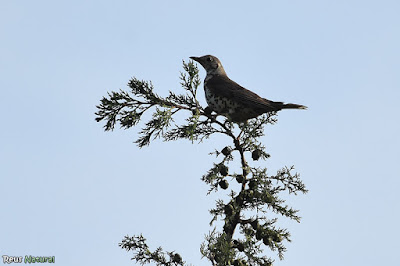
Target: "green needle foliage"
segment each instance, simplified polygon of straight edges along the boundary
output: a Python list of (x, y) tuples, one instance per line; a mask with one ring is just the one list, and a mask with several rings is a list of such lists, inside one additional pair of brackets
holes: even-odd
[[(285, 217), (300, 222), (298, 211), (285, 204), (282, 195), (295, 194), (308, 192), (297, 173), (293, 173), (294, 167), (283, 167), (274, 175), (268, 175), (267, 168), (253, 167), (245, 159), (251, 155), (252, 161), (265, 160), (270, 157), (259, 140), (264, 134), (264, 125), (277, 123), (276, 113), (272, 112), (238, 125), (240, 133), (235, 135), (235, 125), (227, 119), (218, 116), (200, 105), (197, 99), (197, 90), (200, 84), (197, 66), (191, 61), (183, 63), (184, 71), (181, 75), (181, 84), (186, 94), (176, 94), (170, 91), (168, 97), (162, 97), (156, 94), (151, 83), (133, 78), (128, 83), (129, 91), (112, 92), (101, 99), (101, 103), (97, 106), (96, 121), (105, 121), (105, 131), (113, 130), (117, 123), (122, 128), (127, 129), (137, 125), (145, 112), (153, 112), (150, 120), (146, 122), (139, 133), (139, 138), (135, 141), (140, 148), (150, 144), (152, 140), (160, 138), (166, 141), (181, 139), (187, 139), (200, 142), (214, 134), (222, 134), (232, 140), (232, 145), (213, 152), (220, 159), (201, 179), (210, 186), (209, 193), (227, 190), (230, 182), (238, 182), (241, 189), (228, 191), (229, 201), (217, 200), (215, 208), (210, 210), (212, 230), (206, 237), (200, 248), (201, 255), (208, 259), (212, 265), (272, 265), (274, 261), (271, 257), (265, 255), (263, 248), (267, 248), (278, 255), (281, 260), (286, 249), (284, 245), (285, 241), (291, 241), (290, 234), (286, 229), (277, 227), (278, 218)], [(161, 247), (152, 252), (148, 248), (142, 235), (130, 237), (126, 236), (120, 244), (121, 248), (134, 252), (133, 260), (142, 265), (153, 262), (157, 265), (187, 265), (177, 252), (164, 252)], [(178, 112), (185, 113), (187, 118), (181, 125), (174, 120)], [(233, 162), (237, 157), (240, 171), (236, 172), (229, 169), (228, 164)], [(218, 219), (224, 224), (219, 230), (215, 224)]]

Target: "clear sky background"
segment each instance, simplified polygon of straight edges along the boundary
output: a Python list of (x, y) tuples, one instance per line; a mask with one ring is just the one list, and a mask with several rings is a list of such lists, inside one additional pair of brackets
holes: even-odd
[[(220, 58), (229, 76), (242, 85), (269, 99), (303, 104), (309, 107), (308, 111), (280, 111), (278, 124), (266, 128), (267, 135), (261, 139), (272, 157), (264, 163), (272, 174), (285, 165), (295, 165), (310, 193), (289, 198), (289, 203), (298, 208), (303, 219), (300, 224), (283, 219), (279, 225), (289, 227), (293, 237), (283, 261), (277, 261), (276, 265), (310, 266), (399, 265), (400, 216), (399, 211), (400, 89), (400, 2), (360, 0), (248, 1), (173, 1), (0, 1), (0, 107), (1, 119), (0, 142), (0, 255), (26, 256), (56, 256), (56, 265), (133, 265), (130, 254), (117, 246), (124, 236), (143, 233), (151, 248), (162, 247), (180, 252), (184, 260), (195, 265), (210, 265), (200, 256), (199, 247), (209, 229), (209, 210), (220, 195), (205, 196), (208, 188), (200, 179), (215, 159), (207, 153), (231, 143), (223, 137), (214, 137), (200, 144), (183, 141), (165, 143), (159, 140), (142, 149), (134, 145), (138, 129), (103, 133), (102, 124), (94, 121), (95, 106), (107, 91), (123, 89), (131, 77), (152, 81), (158, 94), (166, 96), (169, 89), (180, 93), (179, 76), (183, 60), (211, 53)], [(201, 89), (199, 99), (204, 106), (205, 100)], [(203, 80), (205, 73), (203, 68), (200, 73)]]

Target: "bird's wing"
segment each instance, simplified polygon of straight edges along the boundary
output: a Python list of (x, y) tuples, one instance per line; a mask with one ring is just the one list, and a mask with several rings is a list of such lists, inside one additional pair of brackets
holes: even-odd
[(271, 101), (261, 97), (255, 93), (251, 91), (246, 89), (230, 79), (226, 76), (216, 75), (207, 81), (207, 87), (211, 90), (213, 94), (235, 99), (243, 105), (254, 108), (269, 109), (276, 109), (277, 105), (281, 105), (284, 103)]

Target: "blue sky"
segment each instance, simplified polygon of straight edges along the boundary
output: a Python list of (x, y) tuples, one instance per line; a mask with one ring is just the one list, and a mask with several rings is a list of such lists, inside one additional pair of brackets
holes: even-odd
[[(159, 246), (180, 252), (184, 260), (195, 265), (208, 265), (208, 261), (200, 259), (199, 246), (208, 230), (209, 212), (219, 195), (205, 196), (208, 188), (200, 179), (215, 159), (207, 154), (230, 143), (222, 137), (214, 137), (200, 144), (181, 141), (166, 143), (157, 140), (149, 147), (140, 149), (132, 143), (139, 129), (103, 133), (102, 125), (94, 121), (95, 106), (107, 91), (124, 89), (131, 76), (152, 81), (159, 95), (167, 95), (168, 90), (180, 92), (179, 79), (182, 62), (192, 56), (212, 54), (220, 58), (229, 76), (242, 85), (269, 99), (306, 104), (309, 111), (281, 111), (277, 125), (267, 127), (263, 141), (272, 157), (264, 164), (272, 173), (284, 165), (294, 165), (310, 191), (307, 195), (288, 198), (289, 202), (301, 211), (301, 224), (282, 220), (281, 225), (289, 228), (293, 236), (284, 260), (275, 265), (331, 266), (336, 265), (398, 265), (399, 214), (398, 173), (400, 142), (399, 108), (400, 88), (400, 1), (341, 1), (251, 1), (244, 4), (238, 1), (73, 1), (0, 1), (0, 111), (2, 115), (0, 138), (0, 202), (2, 213), (0, 227), (0, 255), (26, 256), (56, 256), (56, 265), (133, 265), (129, 254), (117, 247), (123, 236), (143, 233), (152, 248)], [(203, 91), (198, 97), (204, 106)]]

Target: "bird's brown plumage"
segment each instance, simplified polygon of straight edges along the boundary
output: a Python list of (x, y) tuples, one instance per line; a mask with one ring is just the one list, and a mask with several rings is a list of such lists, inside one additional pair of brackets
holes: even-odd
[(207, 71), (207, 75), (204, 82), (204, 86), (206, 93), (206, 99), (210, 108), (218, 114), (224, 115), (234, 122), (243, 122), (256, 117), (264, 113), (286, 109), (307, 109), (306, 106), (295, 104), (286, 104), (282, 102), (277, 102), (266, 99), (232, 81), (226, 74), (220, 61), (214, 56), (208, 55), (201, 57), (190, 57), (194, 60), (200, 63)]

